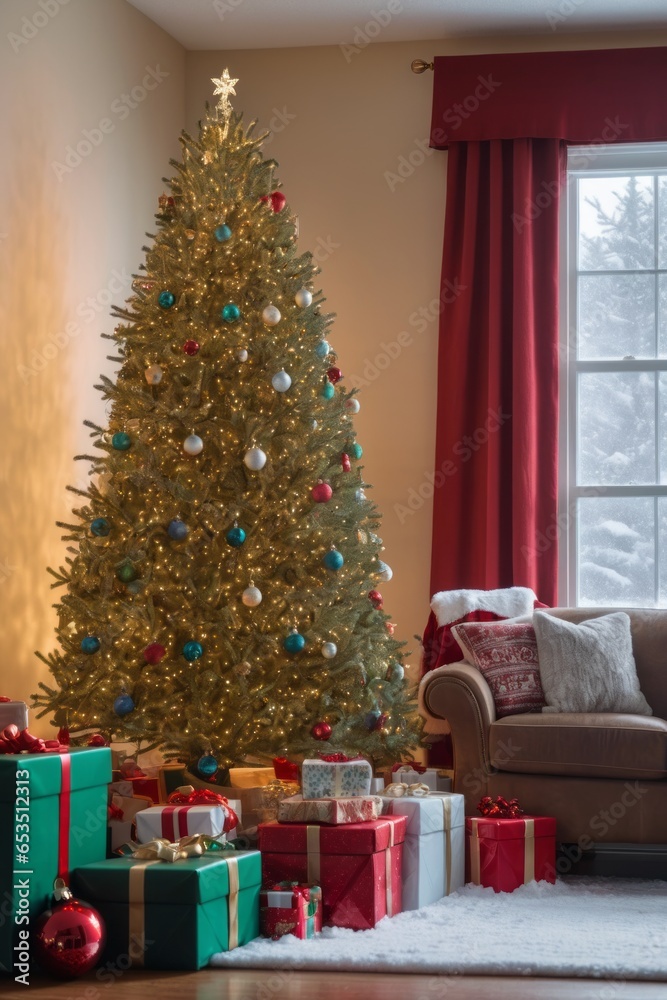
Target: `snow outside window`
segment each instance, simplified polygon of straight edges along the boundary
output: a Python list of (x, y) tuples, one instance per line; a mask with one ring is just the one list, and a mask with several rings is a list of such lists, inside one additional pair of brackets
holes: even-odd
[(569, 149), (566, 209), (563, 213), (562, 352), (561, 492), (558, 530), (560, 534), (560, 603), (573, 606), (667, 607), (667, 145), (626, 145)]

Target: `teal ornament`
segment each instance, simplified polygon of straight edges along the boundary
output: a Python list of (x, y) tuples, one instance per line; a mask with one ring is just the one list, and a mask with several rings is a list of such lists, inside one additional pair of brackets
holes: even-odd
[(227, 224), (222, 224), (217, 226), (214, 232), (215, 239), (219, 242), (223, 243), (229, 240), (232, 235), (232, 231)]
[(130, 436), (124, 432), (117, 432), (112, 437), (111, 443), (114, 450), (123, 451), (130, 449), (132, 442)]
[(363, 453), (363, 448), (356, 442), (350, 446), (350, 454), (353, 459), (358, 460), (362, 457)]
[(215, 757), (210, 754), (201, 756), (196, 764), (199, 772), (206, 777), (212, 777), (218, 770), (218, 763)]
[(175, 301), (175, 297), (172, 292), (167, 290), (163, 290), (159, 295), (158, 299), (158, 303), (161, 308), (166, 310), (170, 308), (174, 305)]
[(119, 580), (124, 583), (129, 583), (135, 580), (137, 575), (136, 571), (133, 565), (129, 563), (123, 563), (116, 571), (116, 575)]
[(327, 400), (331, 399), (335, 393), (335, 389), (334, 384), (327, 380), (322, 389), (321, 395)]
[(91, 522), (90, 527), (92, 534), (98, 537), (107, 537), (111, 529), (108, 521), (104, 518), (96, 518)]
[(242, 546), (246, 538), (246, 531), (236, 524), (234, 526), (226, 533), (226, 540), (229, 545), (236, 548)]
[(342, 567), (344, 563), (344, 559), (341, 553), (333, 546), (325, 555), (323, 558), (323, 563), (329, 570), (336, 571)]
[(193, 662), (201, 658), (204, 652), (203, 646), (198, 641), (189, 641), (184, 646), (182, 652), (185, 659), (190, 662)]
[(306, 644), (306, 640), (304, 636), (299, 633), (296, 629), (293, 629), (283, 642), (284, 649), (289, 653), (295, 654), (301, 652), (304, 648)]
[(329, 343), (325, 340), (321, 340), (315, 347), (314, 354), (319, 358), (326, 358), (331, 351)]
[(91, 655), (97, 652), (101, 646), (100, 640), (95, 636), (86, 636), (81, 640), (80, 647), (83, 653)]
[(116, 714), (121, 717), (130, 714), (135, 709), (135, 705), (130, 695), (123, 691), (115, 700), (113, 705), (113, 709)]
[(241, 314), (240, 308), (236, 304), (228, 303), (222, 308), (222, 318), (229, 323), (235, 322), (240, 318)]
[(179, 519), (174, 519), (169, 524), (167, 530), (169, 536), (172, 540), (181, 541), (185, 539), (189, 532), (189, 526)]

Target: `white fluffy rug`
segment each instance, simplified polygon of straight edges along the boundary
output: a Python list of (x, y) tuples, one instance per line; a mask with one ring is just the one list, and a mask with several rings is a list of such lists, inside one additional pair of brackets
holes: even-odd
[(507, 975), (667, 980), (667, 882), (600, 878), (568, 878), (554, 885), (534, 882), (506, 895), (472, 885), (433, 905), (383, 920), (375, 929), (361, 932), (327, 927), (319, 937), (305, 942), (288, 935), (277, 941), (261, 938), (232, 952), (215, 955), (210, 964), (221, 967), (247, 967), (436, 973), (440, 974)]

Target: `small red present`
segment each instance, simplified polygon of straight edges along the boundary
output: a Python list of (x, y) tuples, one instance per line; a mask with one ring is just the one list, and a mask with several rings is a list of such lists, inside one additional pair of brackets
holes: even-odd
[(513, 818), (499, 818), (495, 816), (471, 817), (466, 818), (467, 843), (466, 860), (466, 881), (492, 888), (497, 892), (512, 892), (521, 885), (534, 880), (555, 882), (555, 847), (556, 819), (550, 816), (524, 816)]
[(324, 826), (301, 823), (272, 823), (259, 825), (259, 836), (264, 884), (291, 879), (299, 883), (314, 883), (322, 887), (323, 924), (360, 930), (374, 927), (385, 915), (393, 916), (402, 910), (402, 853), (407, 821), (406, 816), (387, 816), (380, 819), (337, 826)]
[(300, 939), (309, 939), (322, 931), (322, 891), (319, 886), (286, 882), (280, 882), (262, 890), (260, 894), (260, 918), (262, 935), (276, 939), (286, 934), (291, 934)]
[(298, 782), (300, 777), (299, 766), (284, 757), (273, 758), (273, 763), (275, 778), (281, 780)]

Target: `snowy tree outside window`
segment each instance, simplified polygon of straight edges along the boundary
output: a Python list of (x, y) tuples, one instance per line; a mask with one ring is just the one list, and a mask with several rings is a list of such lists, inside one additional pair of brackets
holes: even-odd
[(563, 413), (566, 445), (561, 471), (561, 525), (567, 525), (567, 544), (562, 546), (562, 603), (590, 606), (667, 607), (667, 146), (626, 146), (570, 150), (569, 157), (565, 258), (566, 282)]

